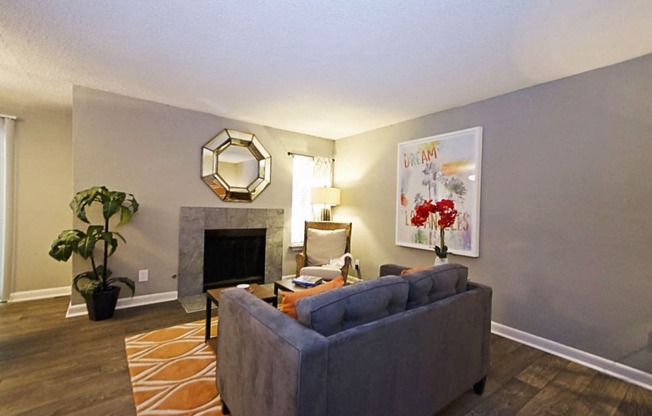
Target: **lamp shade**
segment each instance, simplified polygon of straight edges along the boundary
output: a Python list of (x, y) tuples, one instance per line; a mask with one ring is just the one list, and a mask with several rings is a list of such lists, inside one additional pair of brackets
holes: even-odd
[(311, 188), (311, 204), (336, 205), (340, 204), (340, 188), (324, 187)]

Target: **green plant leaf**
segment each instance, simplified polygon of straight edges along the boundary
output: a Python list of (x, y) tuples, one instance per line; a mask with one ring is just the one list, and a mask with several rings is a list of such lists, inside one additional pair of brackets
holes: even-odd
[(125, 199), (127, 195), (123, 192), (113, 191), (107, 191), (103, 196), (102, 204), (103, 202), (103, 215), (105, 220), (109, 219), (120, 210)]
[(115, 236), (119, 237), (126, 245), (126, 240), (124, 238), (120, 233), (116, 232), (111, 232), (111, 235), (112, 233), (115, 238)]
[(131, 219), (133, 215), (132, 211), (128, 207), (122, 206), (121, 209), (121, 216), (120, 221), (118, 225), (120, 226), (125, 224), (129, 222)]
[(104, 227), (96, 225), (89, 225), (86, 234), (82, 233), (82, 237), (78, 243), (77, 247), (75, 251), (84, 259), (88, 259), (92, 254), (96, 244), (102, 237)]
[(51, 257), (59, 261), (66, 261), (69, 259), (73, 252), (76, 252), (79, 241), (84, 237), (84, 233), (78, 230), (63, 230), (52, 244), (49, 253)]
[(126, 197), (124, 201), (121, 206), (121, 217), (120, 221), (118, 225), (121, 226), (129, 222), (134, 214), (138, 211), (139, 205), (135, 198), (132, 194), (126, 194)]
[(73, 288), (85, 298), (91, 295), (97, 288), (101, 286), (101, 281), (96, 274), (92, 271), (85, 271), (75, 276), (73, 280)]
[(102, 191), (106, 191), (106, 187), (97, 187), (97, 186), (78, 192), (70, 203), (70, 207), (74, 212), (77, 217), (85, 223), (89, 223), (86, 213), (86, 207), (90, 205), (93, 201), (98, 200), (98, 196)]
[[(109, 249), (108, 254), (108, 256), (110, 256), (114, 253), (117, 248), (118, 244), (118, 242), (116, 238), (114, 238), (114, 234), (118, 234), (117, 233), (111, 232), (103, 232), (102, 234), (102, 238), (106, 243)], [(124, 240), (121, 235), (120, 238)]]
[[(100, 278), (100, 281), (104, 271), (104, 265), (100, 264), (101, 265), (98, 265), (96, 269), (98, 277), (99, 280)], [(107, 269), (107, 279), (112, 275), (112, 271), (109, 269)]]
[(116, 277), (107, 280), (107, 285), (110, 285), (115, 282), (120, 282), (124, 284), (130, 289), (132, 293), (132, 298), (135, 294), (135, 284), (133, 280), (129, 278), (125, 277)]
[(101, 288), (101, 282), (99, 281), (89, 281), (89, 283), (85, 286), (82, 289), (79, 293), (85, 298), (90, 298), (94, 292)]

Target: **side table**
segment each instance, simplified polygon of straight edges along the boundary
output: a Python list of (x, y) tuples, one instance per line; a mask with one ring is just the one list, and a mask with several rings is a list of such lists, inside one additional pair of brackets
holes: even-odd
[[(212, 303), (219, 307), (219, 300), (221, 293), (223, 290), (235, 288), (235, 286), (226, 287), (208, 290), (206, 292), (206, 321), (205, 340), (207, 343), (211, 335)], [(275, 290), (272, 290), (269, 286), (256, 284), (251, 284), (248, 289), (239, 289), (242, 290), (246, 290), (258, 298), (275, 306), (277, 305), (277, 296)]]

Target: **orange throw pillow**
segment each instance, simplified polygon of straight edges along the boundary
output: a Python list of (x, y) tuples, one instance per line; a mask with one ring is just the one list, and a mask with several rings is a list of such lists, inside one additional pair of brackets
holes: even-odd
[(281, 294), (282, 301), (280, 310), (292, 318), (297, 319), (296, 304), (300, 299), (323, 292), (340, 287), (344, 285), (344, 280), (342, 276), (338, 276), (338, 277), (326, 283), (307, 289), (295, 292), (288, 292), (282, 291)]
[(418, 267), (416, 268), (406, 269), (402, 270), (400, 274), (401, 276), (410, 273), (415, 272), (432, 268), (433, 267)]

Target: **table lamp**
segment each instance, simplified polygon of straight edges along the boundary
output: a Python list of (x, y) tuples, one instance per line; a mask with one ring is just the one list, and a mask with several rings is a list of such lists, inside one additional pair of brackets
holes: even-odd
[(317, 187), (311, 189), (311, 204), (316, 205), (322, 205), (320, 221), (331, 221), (331, 207), (340, 204), (340, 195), (341, 193), (339, 188), (327, 187)]

